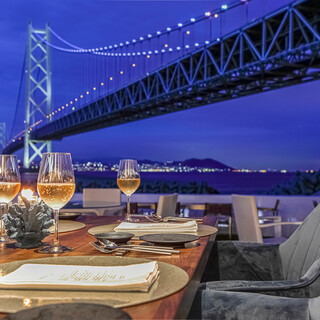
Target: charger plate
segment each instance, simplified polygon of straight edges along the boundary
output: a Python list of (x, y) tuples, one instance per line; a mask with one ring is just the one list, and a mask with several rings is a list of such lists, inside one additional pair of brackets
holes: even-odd
[[(0, 290), (0, 312), (15, 312), (32, 307), (61, 303), (94, 303), (106, 305), (118, 308), (126, 307), (152, 301), (168, 296), (180, 290), (186, 286), (189, 280), (187, 273), (179, 267), (162, 262), (158, 262), (160, 275), (147, 293), (141, 292), (119, 292), (113, 291), (106, 292), (82, 291), (26, 290)], [(0, 266), (0, 275), (5, 275), (13, 271), (25, 263), (40, 264), (57, 264), (76, 265), (99, 266), (114, 266), (127, 265), (148, 262), (151, 260), (136, 258), (110, 256), (65, 256), (67, 257), (57, 256), (59, 257), (40, 258), (27, 260), (23, 260), (2, 264)]]
[[(208, 225), (198, 224), (198, 230), (196, 235), (200, 237), (209, 236), (209, 235), (217, 233), (218, 229), (214, 227)], [(104, 225), (91, 228), (87, 231), (92, 235), (94, 235), (98, 233), (111, 232), (115, 230), (113, 229), (119, 225), (120, 224), (112, 224), (108, 225)], [(139, 240), (139, 236), (136, 236), (132, 238), (135, 240)], [(168, 230), (168, 232), (163, 232), (166, 233), (172, 233), (172, 231)], [(130, 230), (130, 234), (135, 232)], [(152, 233), (148, 233), (150, 234), (154, 234), (154, 232)]]
[[(61, 233), (73, 231), (79, 230), (85, 227), (86, 226), (84, 223), (76, 221), (68, 220), (59, 220), (59, 233)], [(54, 226), (51, 226), (48, 230), (52, 233), (54, 233)]]

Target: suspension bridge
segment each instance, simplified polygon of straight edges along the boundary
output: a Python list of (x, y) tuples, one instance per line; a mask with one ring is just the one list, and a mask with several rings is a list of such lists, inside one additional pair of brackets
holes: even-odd
[[(28, 26), (28, 42), (25, 62), (24, 62), (14, 123), (24, 124), (24, 128), (17, 130), (18, 126), (13, 125), (11, 136), (4, 149), (4, 153), (12, 153), (24, 147), (24, 167), (28, 168), (31, 162), (45, 150), (51, 151), (51, 141), (80, 133), (201, 106), (315, 80), (320, 78), (320, 2), (316, 0), (295, 0), (282, 8), (256, 19), (252, 19), (248, 14), (251, 1), (239, 0), (204, 13), (200, 16), (131, 40), (95, 48), (83, 48), (69, 42), (56, 33), (49, 25), (42, 30)], [(239, 19), (241, 25), (234, 30), (222, 31), (223, 21), (232, 10)], [(25, 111), (24, 118), (19, 117), (20, 104)], [(23, 90), (26, 92), (26, 99), (21, 98)], [(54, 76), (59, 73), (64, 75), (59, 77)]]

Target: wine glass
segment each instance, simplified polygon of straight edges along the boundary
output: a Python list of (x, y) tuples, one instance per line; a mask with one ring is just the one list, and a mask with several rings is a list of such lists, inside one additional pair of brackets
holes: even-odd
[(15, 198), (19, 191), (21, 186), (20, 175), (17, 161), (17, 157), (14, 155), (0, 155), (0, 243), (6, 242), (10, 241), (8, 236), (6, 235), (5, 230), (4, 221), (3, 223), (2, 218), (6, 205)]
[(73, 250), (72, 248), (60, 245), (58, 229), (59, 225), (59, 210), (70, 201), (75, 191), (75, 181), (71, 157), (70, 153), (43, 153), (37, 183), (38, 192), (41, 198), (54, 212), (54, 242), (52, 246), (46, 246), (39, 249), (38, 252), (43, 253), (61, 253)]
[(121, 221), (127, 222), (136, 222), (140, 219), (135, 219), (131, 217), (130, 212), (130, 197), (138, 188), (140, 184), (140, 178), (137, 161), (130, 159), (124, 159), (120, 160), (118, 173), (117, 178), (117, 183), (119, 188), (122, 192), (126, 194), (127, 198), (127, 213), (126, 218)]

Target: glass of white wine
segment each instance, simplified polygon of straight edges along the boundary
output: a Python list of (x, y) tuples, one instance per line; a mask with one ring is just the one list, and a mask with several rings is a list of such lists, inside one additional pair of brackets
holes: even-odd
[(0, 243), (6, 242), (10, 241), (8, 236), (6, 235), (5, 230), (4, 221), (3, 223), (2, 218), (6, 205), (15, 198), (19, 191), (21, 186), (20, 175), (17, 161), (17, 157), (14, 155), (0, 155)]
[(120, 160), (118, 173), (117, 178), (117, 182), (118, 186), (123, 193), (127, 195), (127, 215), (123, 221), (128, 222), (136, 222), (140, 219), (135, 219), (131, 217), (130, 210), (130, 198), (133, 193), (137, 190), (140, 184), (140, 176), (138, 168), (137, 160), (128, 159)]
[(59, 210), (71, 200), (75, 190), (75, 181), (71, 157), (70, 153), (44, 153), (41, 161), (37, 184), (38, 192), (41, 198), (54, 212), (54, 243), (50, 246), (45, 246), (39, 249), (38, 252), (43, 253), (61, 253), (71, 251), (72, 248), (61, 245), (59, 241), (59, 235), (58, 231), (59, 227)]

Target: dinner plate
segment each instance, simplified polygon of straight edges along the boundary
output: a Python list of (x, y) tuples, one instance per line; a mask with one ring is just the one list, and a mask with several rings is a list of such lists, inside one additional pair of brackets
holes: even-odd
[(59, 215), (59, 219), (64, 220), (74, 220), (80, 216), (81, 215), (80, 213), (70, 212), (60, 212)]
[(35, 320), (33, 319), (42, 320), (53, 319), (66, 320), (79, 319), (83, 320), (122, 319), (132, 319), (126, 312), (120, 309), (115, 308), (108, 306), (99, 304), (81, 303), (62, 303), (60, 304), (47, 305), (28, 309), (20, 311), (16, 313), (10, 314), (3, 318), (7, 320)]
[(186, 243), (195, 241), (199, 239), (199, 236), (187, 234), (180, 234), (168, 233), (166, 234), (151, 234), (140, 236), (140, 240), (141, 240), (152, 243), (157, 245), (168, 246), (182, 246)]
[(134, 234), (130, 233), (122, 232), (107, 232), (103, 233), (98, 233), (93, 235), (98, 239), (98, 240), (107, 245), (109, 240), (115, 243), (116, 244), (122, 244), (127, 243), (130, 239), (134, 237)]

